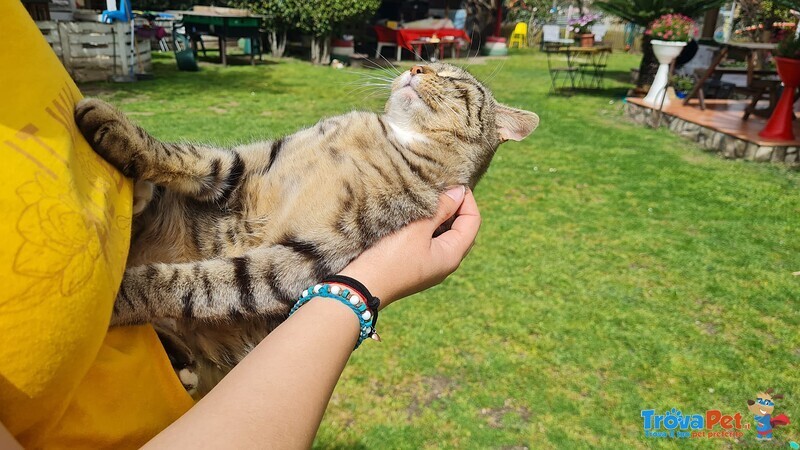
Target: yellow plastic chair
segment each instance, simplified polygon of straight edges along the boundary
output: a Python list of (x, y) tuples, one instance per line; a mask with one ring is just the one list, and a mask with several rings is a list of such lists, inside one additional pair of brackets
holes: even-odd
[(511, 37), (509, 41), (509, 48), (513, 48), (516, 43), (518, 48), (522, 48), (527, 47), (527, 24), (524, 22), (518, 22), (515, 27), (512, 33)]

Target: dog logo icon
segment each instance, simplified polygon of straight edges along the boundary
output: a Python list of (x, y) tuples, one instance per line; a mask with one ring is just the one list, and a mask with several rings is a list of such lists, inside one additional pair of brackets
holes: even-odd
[(770, 388), (763, 392), (758, 392), (756, 400), (747, 400), (748, 408), (754, 415), (756, 426), (757, 440), (771, 440), (773, 437), (773, 429), (778, 426), (784, 426), (790, 423), (789, 418), (783, 414), (773, 415), (775, 407), (775, 401), (784, 397), (782, 394), (773, 394), (774, 390)]

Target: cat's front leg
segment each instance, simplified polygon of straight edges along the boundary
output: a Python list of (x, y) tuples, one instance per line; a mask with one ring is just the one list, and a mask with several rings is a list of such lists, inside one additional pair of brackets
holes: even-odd
[(239, 185), (245, 171), (244, 163), (238, 153), (232, 150), (185, 143), (164, 143), (154, 138), (127, 118), (124, 114), (108, 103), (97, 99), (84, 99), (77, 104), (75, 111), (76, 124), (86, 139), (97, 153), (128, 177), (151, 182), (168, 188), (184, 195), (207, 201), (224, 201)]
[(357, 250), (353, 248), (353, 254), (343, 255), (339, 252), (330, 252), (315, 244), (293, 238), (280, 244), (254, 249), (239, 257), (221, 258), (185, 263), (154, 263), (130, 268), (126, 270), (116, 301), (111, 326), (147, 323), (160, 318), (192, 319), (218, 321), (263, 315), (281, 317), (287, 313), (302, 289), (343, 268), (356, 255)]

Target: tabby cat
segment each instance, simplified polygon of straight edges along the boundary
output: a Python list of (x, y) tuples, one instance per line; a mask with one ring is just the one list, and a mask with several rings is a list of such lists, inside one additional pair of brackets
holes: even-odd
[(76, 124), (97, 153), (136, 182), (132, 242), (127, 268), (114, 307), (111, 326), (154, 323), (177, 369), (187, 366), (200, 378), (196, 383), (185, 371), (178, 372), (197, 397), (207, 392), (261, 340), (285, 318), (300, 291), (324, 277), (337, 272), (376, 241), (411, 222), (435, 215), (440, 193), (452, 185), (475, 186), (502, 141), (523, 139), (539, 124), (537, 115), (497, 103), (488, 90), (464, 69), (435, 62), (405, 71), (394, 80), (384, 113), (353, 112), (319, 121), (316, 125), (280, 139), (227, 148), (185, 143), (164, 143), (153, 138), (110, 105), (97, 99), (82, 100), (75, 109)]

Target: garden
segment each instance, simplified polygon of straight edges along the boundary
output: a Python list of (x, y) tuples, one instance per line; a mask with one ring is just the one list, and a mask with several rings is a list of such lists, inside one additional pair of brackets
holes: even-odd
[[(504, 58), (474, 58), (457, 61), (487, 84), (501, 102), (538, 113), (541, 126), (525, 141), (503, 145), (475, 192), (484, 222), (474, 248), (459, 270), (443, 284), (391, 307), (381, 314), (382, 344), (370, 342), (354, 354), (333, 395), (314, 446), (321, 448), (681, 448), (760, 447), (753, 430), (743, 429), (740, 437), (689, 439), (657, 439), (646, 437), (642, 414), (646, 409), (661, 414), (674, 408), (687, 415), (716, 410), (725, 415), (741, 414), (741, 424), (754, 424), (746, 402), (768, 387), (786, 395), (775, 408), (792, 419), (791, 425), (778, 430), (771, 446), (784, 448), (800, 438), (800, 333), (799, 286), (800, 242), (797, 238), (800, 174), (787, 166), (723, 159), (664, 129), (652, 130), (626, 121), (623, 113), (630, 69), (638, 66), (641, 56), (615, 52), (608, 61), (605, 88), (568, 97), (549, 95), (550, 83), (545, 56), (537, 50), (521, 49)], [(254, 67), (205, 64), (195, 73), (177, 71), (172, 56), (153, 54), (154, 80), (132, 84), (82, 84), (83, 94), (111, 101), (161, 140), (187, 139), (225, 144), (277, 137), (313, 124), (321, 118), (357, 109), (381, 110), (388, 92), (371, 84), (375, 69), (338, 70), (291, 59), (269, 59)]]

